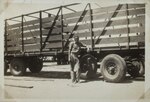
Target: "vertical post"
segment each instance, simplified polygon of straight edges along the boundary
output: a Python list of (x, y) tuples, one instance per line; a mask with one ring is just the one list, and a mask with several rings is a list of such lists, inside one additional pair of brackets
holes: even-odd
[(92, 22), (93, 18), (92, 15), (92, 11), (90, 3), (87, 5), (89, 5), (89, 9), (90, 17), (90, 28), (91, 40), (91, 50), (93, 51), (94, 44), (93, 37), (93, 30), (92, 32), (93, 26)]
[(129, 45), (130, 41), (129, 32), (130, 34), (129, 21), (128, 17), (129, 13), (128, 8), (128, 4), (126, 4), (126, 12), (127, 16), (126, 14), (127, 18), (127, 49), (130, 49)]
[(64, 27), (63, 22), (63, 7), (61, 5), (61, 29), (62, 41), (62, 53), (64, 50), (64, 41), (63, 30), (64, 32), (63, 25)]
[(24, 34), (23, 30), (24, 31), (23, 27), (24, 23), (23, 25), (24, 21), (24, 15), (22, 15), (21, 20), (21, 24), (22, 30), (21, 28), (22, 40), (22, 52), (24, 52), (24, 35), (23, 32)]
[(42, 12), (41, 10), (39, 14), (40, 18), (40, 52), (42, 52), (42, 41), (43, 43), (42, 36)]
[(5, 21), (5, 31), (4, 35), (5, 39), (5, 53), (7, 53), (7, 18)]

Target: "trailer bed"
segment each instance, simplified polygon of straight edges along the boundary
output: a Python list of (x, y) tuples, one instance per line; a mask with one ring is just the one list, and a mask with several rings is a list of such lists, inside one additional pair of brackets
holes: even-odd
[[(116, 6), (105, 7), (92, 9), (90, 5), (91, 4), (87, 4), (84, 10), (71, 13), (64, 13), (63, 10), (67, 6), (62, 6), (57, 8), (45, 10), (41, 10), (41, 11), (29, 14), (26, 14), (8, 19), (5, 20), (5, 56), (20, 56), (27, 55), (25, 56), (42, 55), (57, 55), (57, 53), (67, 53), (69, 44), (74, 35), (78, 35), (80, 37), (80, 41), (84, 43), (88, 46), (94, 51), (101, 51), (118, 50), (141, 49), (145, 49), (145, 4), (120, 4)], [(51, 14), (50, 11), (52, 10), (56, 10), (56, 14)], [(10, 21), (18, 22), (16, 23), (10, 23)]]

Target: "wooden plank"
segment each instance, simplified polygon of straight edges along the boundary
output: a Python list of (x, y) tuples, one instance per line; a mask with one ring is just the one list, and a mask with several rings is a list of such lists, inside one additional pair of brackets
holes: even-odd
[[(140, 17), (128, 19), (129, 20), (129, 24), (134, 24), (143, 23), (141, 24), (145, 25), (145, 16), (141, 16), (143, 17)], [(127, 25), (128, 23), (127, 24), (127, 19), (125, 19), (121, 20), (109, 21), (112, 23), (108, 26), (106, 27), (112, 26), (116, 26)], [(93, 23), (93, 28), (99, 28), (104, 27), (104, 26), (106, 22), (95, 22), (97, 23)]]
[[(48, 17), (42, 18), (42, 23), (51, 22), (53, 22), (55, 18), (55, 16), (51, 16), (53, 17)], [(61, 17), (59, 16), (57, 20), (60, 21)]]
[[(128, 32), (128, 28), (122, 28), (118, 29), (111, 29), (105, 30), (105, 35), (119, 34), (127, 34)], [(128, 33), (136, 33), (141, 32), (141, 33), (145, 32), (145, 29), (144, 25), (140, 27), (129, 27), (129, 31), (131, 31)], [(81, 32), (75, 33), (75, 34), (81, 37), (87, 37), (91, 36), (89, 31), (87, 31), (80, 33)], [(97, 31), (93, 31), (94, 36), (97, 36), (103, 31), (99, 30), (95, 30)], [(66, 39), (70, 37), (67, 37), (71, 34), (66, 34), (68, 35), (64, 35), (65, 40)]]
[[(76, 30), (73, 31), (75, 31), (79, 30), (90, 29), (90, 24), (85, 24), (83, 25), (76, 25), (78, 26)], [(74, 28), (74, 26), (67, 26), (69, 27), (64, 27), (64, 32), (72, 32), (72, 31)]]
[[(40, 36), (40, 32), (38, 31), (31, 31), (33, 32), (28, 32), (24, 33), (24, 38), (29, 37), (35, 37)], [(8, 39), (15, 38), (13, 37), (21, 38), (23, 36), (21, 34), (17, 34), (13, 35), (15, 34), (11, 34), (7, 36)]]
[[(38, 19), (33, 19), (35, 20), (30, 20), (23, 23), (25, 27), (26, 26), (28, 25), (39, 24), (40, 22), (40, 20)], [(54, 19), (53, 15), (52, 17), (46, 17), (42, 18), (42, 22), (44, 23), (47, 22), (55, 20)], [(8, 29), (17, 28), (15, 27), (20, 27), (21, 25), (21, 23), (18, 23), (14, 24), (8, 26), (7, 25)]]
[(138, 36), (130, 37), (130, 42), (144, 42), (145, 44), (145, 35), (142, 35)]
[[(108, 30), (104, 30), (106, 31), (105, 35), (117, 34), (121, 34), (128, 33), (128, 30), (127, 28), (124, 28), (120, 29)], [(142, 32), (140, 33), (145, 32), (145, 27), (130, 27), (129, 30), (130, 32), (129, 33), (133, 33)], [(98, 34), (102, 31), (95, 31), (94, 34), (95, 36), (100, 35)]]
[[(79, 12), (72, 13), (68, 13), (63, 15), (63, 17), (64, 19), (69, 18), (77, 17), (81, 15), (83, 11), (77, 11)], [(85, 13), (89, 13), (88, 9), (87, 11), (86, 9)]]
[(21, 40), (17, 39), (13, 40), (7, 41), (7, 45), (18, 46), (20, 46), (22, 44)]
[[(40, 30), (36, 30), (34, 31), (33, 31), (29, 32), (31, 31), (25, 32), (24, 33), (24, 37), (29, 37), (40, 36)], [(12, 33), (8, 35), (8, 38), (10, 38), (14, 36), (17, 37), (21, 37), (21, 34), (14, 34), (16, 33), (12, 34)], [(42, 30), (43, 35), (44, 34), (48, 34), (48, 31), (50, 30), (44, 30), (46, 29)]]
[(40, 44), (32, 45), (28, 45), (27, 47), (27, 43), (24, 47), (25, 52), (26, 51), (31, 50), (39, 50), (40, 52)]
[[(97, 44), (96, 43), (95, 48), (107, 48), (105, 49), (109, 48), (107, 49), (114, 48), (120, 48), (128, 46), (128, 43), (126, 42), (124, 43), (118, 43), (120, 44), (116, 43), (102, 44)], [(138, 48), (138, 47), (141, 47), (145, 45), (141, 45), (139, 46), (139, 45), (138, 42), (130, 42), (129, 44), (130, 48), (136, 47), (137, 50)], [(128, 50), (127, 47), (126, 49)]]
[(21, 47), (7, 47), (7, 51), (20, 51), (21, 49)]
[(52, 43), (46, 44), (45, 48), (47, 49), (48, 48), (61, 48), (62, 46), (62, 42), (56, 42)]
[[(134, 10), (128, 10), (129, 14), (128, 12), (128, 16), (133, 15), (145, 14), (145, 9), (138, 9)], [(95, 15), (93, 16), (93, 20), (106, 19), (110, 19), (108, 17), (110, 16), (108, 15), (113, 13), (105, 13), (107, 14), (101, 14)], [(112, 18), (121, 17), (126, 16), (126, 11), (121, 11), (117, 13), (119, 14), (115, 15), (117, 16)]]
[(86, 45), (91, 45), (91, 40), (81, 40), (82, 43)]
[[(121, 29), (116, 29), (112, 30), (114, 29), (108, 30), (104, 30), (106, 31), (105, 35), (114, 34), (123, 34), (128, 32), (128, 29), (126, 28), (119, 28)], [(130, 27), (130, 30), (129, 28), (130, 33), (144, 32), (145, 32), (145, 28), (143, 24), (143, 27), (138, 27), (140, 28), (136, 27)], [(91, 32), (86, 32), (82, 33), (77, 33), (78, 36), (83, 37), (87, 37), (91, 36), (90, 33)], [(94, 31), (94, 35), (97, 36), (99, 35), (101, 31)], [(64, 39), (68, 39), (69, 37), (69, 33), (68, 35), (64, 35)], [(134, 23), (134, 19), (133, 22), (131, 19), (131, 23)], [(136, 19), (135, 22), (137, 22)]]
[(23, 27), (24, 32), (25, 31), (28, 30), (31, 30), (40, 29), (40, 25), (29, 25), (31, 26), (27, 26)]
[[(60, 33), (61, 32), (61, 28), (52, 28), (53, 30), (52, 33)], [(24, 29), (24, 31), (30, 31), (31, 29), (27, 27), (27, 28)], [(39, 28), (38, 26), (36, 30), (39, 30)], [(48, 31), (49, 31), (49, 29), (45, 29)], [(33, 28), (32, 30), (34, 30)], [(50, 29), (51, 29), (51, 28), (50, 28)]]
[[(132, 24), (143, 23), (141, 24), (145, 25), (145, 16), (142, 16), (138, 17), (129, 19), (129, 23)], [(122, 19), (124, 20), (119, 20), (111, 21), (111, 24), (108, 26), (113, 26), (124, 25), (128, 24), (127, 21), (127, 19)], [(104, 26), (106, 23), (106, 21), (102, 22), (95, 22), (91, 24), (93, 24), (93, 28), (99, 28), (104, 27)], [(78, 29), (76, 30), (80, 30), (89, 29), (90, 26), (88, 22), (87, 24), (85, 23), (81, 25), (78, 25)], [(64, 27), (64, 32), (71, 32), (73, 30), (74, 26), (67, 26), (69, 27)]]
[[(88, 33), (85, 32), (83, 33), (76, 33), (76, 35), (78, 35), (80, 37), (91, 37), (91, 36), (90, 32), (86, 32)], [(64, 39), (69, 39), (70, 34), (66, 34), (68, 35), (64, 35)]]
[[(54, 27), (51, 33), (52, 34), (60, 34), (61, 32), (61, 28), (57, 28), (56, 30)], [(46, 29), (48, 32), (44, 34), (48, 34), (49, 30), (50, 29)]]
[[(108, 19), (108, 16), (113, 13), (107, 13), (103, 14), (93, 15), (93, 20), (104, 19)], [(139, 9), (141, 10), (129, 10), (129, 15), (141, 14), (145, 14), (145, 10), (143, 9)], [(75, 18), (71, 19), (64, 19), (64, 25), (71, 24), (72, 23), (76, 23), (77, 22), (79, 18)], [(120, 11), (117, 15), (116, 17), (126, 16), (126, 11)], [(51, 26), (53, 22), (51, 22), (43, 24), (43, 28), (50, 27), (51, 27)], [(89, 17), (89, 15), (86, 15), (83, 19), (84, 23), (86, 20), (86, 22), (90, 20)], [(54, 27), (60, 27), (61, 23), (60, 21), (56, 21), (56, 25), (55, 23), (56, 26)]]
[[(24, 44), (35, 44), (40, 43), (40, 39), (38, 36), (37, 38), (35, 37), (32, 38), (28, 39), (30, 38), (26, 39), (24, 39)], [(51, 35), (48, 40), (48, 42), (51, 42), (62, 41), (62, 35)], [(18, 44), (21, 45), (22, 43), (22, 41), (21, 40), (17, 41), (16, 42), (17, 39), (11, 41), (7, 41), (8, 45), (14, 45)], [(43, 37), (42, 40), (44, 42), (46, 38), (47, 37)]]
[[(106, 31), (105, 34), (106, 35), (119, 34), (127, 34), (128, 32), (128, 29), (127, 28), (124, 28), (120, 29), (116, 29), (112, 30), (114, 29), (110, 30), (104, 30)], [(140, 32), (141, 33), (145, 32), (145, 27), (130, 27), (129, 30), (130, 32), (129, 33), (136, 33)], [(94, 36), (98, 36), (101, 32), (102, 31), (94, 31)], [(86, 33), (87, 33), (87, 32), (86, 31)]]
[[(24, 27), (24, 31), (34, 29), (38, 29), (39, 27), (39, 25), (34, 25), (36, 26)], [(12, 32), (17, 33), (21, 32), (21, 29), (15, 29), (13, 30), (8, 30), (8, 32)], [(53, 33), (60, 33), (61, 31), (61, 29), (59, 28), (55, 29), (54, 28)], [(69, 30), (70, 33), (70, 30), (72, 30), (72, 28), (64, 28), (65, 33), (66, 32), (69, 32), (67, 30)], [(101, 16), (97, 15), (99, 16), (94, 16), (93, 19), (98, 19), (96, 18), (100, 19), (98, 18), (103, 17)], [(131, 10), (135, 12), (132, 12), (132, 14), (136, 12), (137, 13), (138, 12), (139, 14), (139, 9), (138, 11), (133, 10)], [(146, 11), (144, 9), (140, 9), (141, 11), (142, 12), (144, 11), (142, 10)], [(80, 29), (81, 28), (82, 30), (82, 27), (77, 28)], [(83, 26), (84, 28), (86, 27), (84, 26)], [(77, 18), (76, 20), (78, 20)], [(129, 13), (130, 15), (130, 12)], [(103, 14), (103, 16), (104, 16), (104, 15)], [(107, 16), (108, 16), (108, 15), (107, 14)], [(88, 17), (88, 19), (89, 19), (89, 18)], [(132, 20), (131, 21), (132, 23)]]
[[(95, 13), (101, 13), (109, 11), (111, 11), (117, 6), (112, 6), (108, 7), (104, 7), (96, 9), (93, 9), (92, 12)], [(66, 19), (67, 18), (77, 17), (81, 15), (82, 11), (78, 11), (80, 12), (72, 13), (64, 14), (63, 17), (64, 18)], [(145, 4), (129, 4), (128, 7), (130, 10), (132, 8), (145, 7)], [(24, 22), (24, 25), (28, 25), (35, 24), (39, 23), (39, 19), (34, 19), (36, 20), (32, 20)], [(55, 16), (50, 16), (52, 17), (48, 17), (42, 18), (43, 23), (44, 22), (49, 22), (54, 20)], [(21, 23), (17, 23), (15, 24), (10, 25), (9, 24), (8, 29), (19, 27), (21, 26)], [(122, 9), (126, 9), (125, 4), (124, 6), (123, 4)], [(88, 10), (87, 13), (89, 12)], [(59, 18), (60, 20), (60, 17)]]
[(40, 38), (34, 38), (30, 39), (24, 40), (24, 44), (35, 44), (40, 43)]
[[(43, 23), (42, 26), (44, 28), (50, 28), (52, 26), (53, 22), (49, 22), (47, 23)], [(56, 23), (54, 27), (60, 28), (61, 26), (61, 22), (60, 21), (56, 21)], [(65, 24), (64, 23), (64, 25), (65, 25)]]
[[(93, 19), (94, 20), (107, 19), (109, 19), (109, 15), (113, 14), (113, 12), (109, 13), (102, 14), (92, 15)], [(145, 14), (145, 9), (134, 9), (136, 10), (131, 10), (127, 11), (129, 12), (129, 15), (134, 15), (141, 14)], [(75, 18), (69, 19), (64, 20), (65, 25), (66, 24), (70, 24), (75, 23), (78, 21), (79, 17)], [(115, 16), (118, 17), (126, 16), (126, 11), (119, 11), (117, 15)], [(84, 17), (82, 21), (85, 21), (83, 22), (88, 21), (89, 21), (89, 15), (88, 15)], [(114, 16), (113, 18), (115, 18)]]
[(130, 49), (131, 50), (143, 49), (144, 51), (145, 47), (143, 46), (130, 46), (130, 48), (128, 49), (126, 46), (120, 46), (122, 47), (115, 46), (114, 47), (100, 48), (99, 47), (95, 48), (99, 51), (99, 50), (104, 51), (110, 51), (115, 50), (113, 51), (120, 50), (129, 50)]
[[(94, 9), (92, 10), (93, 14), (102, 13), (108, 13), (113, 12), (113, 7), (115, 6), (110, 6), (112, 7), (105, 7)], [(128, 10), (131, 9), (144, 8), (145, 6), (145, 4), (128, 4)], [(121, 10), (118, 10), (116, 11), (119, 12), (117, 11), (121, 12), (119, 11), (122, 10), (126, 11), (127, 7), (126, 9), (126, 4), (123, 4), (121, 8), (120, 9)]]
[(60, 34), (58, 35), (51, 35), (48, 40), (49, 41), (55, 41), (62, 40), (62, 35)]
[[(40, 28), (39, 25), (33, 25), (24, 27), (23, 28), (24, 31), (31, 30), (39, 29)], [(21, 29), (9, 29), (8, 31), (17, 32), (19, 30), (21, 31)]]
[(21, 33), (21, 29), (17, 29), (15, 30), (7, 30), (7, 34), (10, 35), (20, 35)]
[[(39, 19), (34, 19), (36, 20), (32, 20), (24, 22), (23, 21), (24, 26), (35, 24), (39, 23), (40, 22)], [(16, 28), (17, 27), (21, 27), (21, 23), (18, 23), (10, 25), (9, 24), (8, 29)]]
[[(51, 42), (62, 41), (62, 36), (60, 35), (52, 35), (54, 36), (50, 36), (48, 40), (48, 42)], [(26, 44), (29, 44), (34, 43), (32, 44), (36, 43), (40, 43), (40, 38), (31, 38), (33, 39), (24, 40), (25, 45)], [(44, 42), (46, 38), (47, 37), (43, 37), (42, 40)]]
[[(115, 38), (106, 38), (100, 39), (102, 40), (98, 43), (101, 44), (105, 44), (118, 43), (123, 43), (128, 42), (128, 38), (126, 37), (119, 37)], [(130, 42), (144, 42), (145, 41), (144, 37), (146, 36), (130, 36), (129, 39), (130, 37)]]
[[(95, 9), (92, 10), (92, 11), (94, 14), (99, 13), (113, 12), (114, 8), (116, 8), (116, 6), (110, 6), (108, 7), (103, 7)], [(64, 13), (63, 18), (67, 19), (65, 18), (72, 18), (77, 17), (81, 15), (82, 11), (78, 11), (80, 12), (72, 13), (65, 14)], [(128, 7), (128, 9), (134, 8), (145, 7), (145, 4), (129, 4)], [(121, 9), (122, 11), (123, 9), (126, 10), (126, 5), (124, 4)], [(88, 10), (87, 13), (89, 12)]]
[(10, 29), (17, 28), (21, 27), (21, 23), (15, 23), (17, 24), (7, 25), (7, 29)]

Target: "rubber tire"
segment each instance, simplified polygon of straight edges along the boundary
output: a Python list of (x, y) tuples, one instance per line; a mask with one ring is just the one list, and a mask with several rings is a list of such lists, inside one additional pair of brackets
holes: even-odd
[[(111, 54), (109, 55), (108, 55), (102, 60), (100, 70), (101, 68), (101, 73), (104, 78), (104, 80), (106, 80), (108, 82), (112, 82), (117, 83), (123, 81), (124, 77), (125, 79), (126, 72), (126, 68), (127, 70), (126, 64), (123, 58), (116, 54)], [(118, 70), (117, 71), (114, 75), (111, 75), (107, 72), (106, 67), (108, 62), (112, 62), (116, 65)]]
[[(86, 73), (86, 78), (89, 79), (95, 78), (97, 70), (97, 62), (95, 57), (89, 54), (87, 54), (83, 56), (82, 57), (80, 60), (80, 67), (81, 73)], [(88, 59), (92, 59), (89, 61), (91, 61), (90, 65), (88, 63)], [(87, 67), (90, 66), (93, 66), (91, 67)]]
[(41, 59), (37, 58), (33, 58), (31, 61), (31, 63), (29, 63), (29, 70), (33, 73), (38, 73), (42, 70), (43, 66), (43, 61)]
[(144, 75), (144, 71), (145, 71), (144, 67), (144, 63), (141, 61), (137, 61), (137, 65), (135, 66), (133, 66), (133, 68), (128, 70), (128, 74), (130, 74), (130, 76), (134, 78), (139, 77)]
[(141, 76), (139, 77), (144, 76), (145, 72), (145, 65), (144, 61), (141, 61), (139, 62), (140, 64), (139, 76)]
[(7, 71), (9, 68), (9, 66), (7, 62), (4, 62), (4, 75), (7, 75)]
[[(10, 71), (12, 75), (17, 76), (23, 76), (25, 74), (26, 70), (26, 66), (24, 60), (20, 58), (14, 58), (10, 63)], [(18, 70), (15, 69), (15, 67), (18, 67)]]

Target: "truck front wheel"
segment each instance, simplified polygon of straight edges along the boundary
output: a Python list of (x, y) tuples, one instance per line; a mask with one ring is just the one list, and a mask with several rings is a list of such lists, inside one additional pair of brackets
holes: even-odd
[(26, 70), (26, 66), (24, 60), (20, 58), (14, 58), (10, 63), (10, 71), (12, 75), (17, 76), (21, 76), (25, 74)]
[(43, 65), (43, 61), (41, 59), (37, 58), (32, 58), (30, 62), (29, 63), (29, 70), (33, 73), (39, 73), (42, 69)]
[(86, 73), (86, 78), (90, 79), (95, 77), (96, 76), (97, 68), (97, 62), (95, 57), (89, 54), (85, 54), (87, 55), (82, 56), (80, 60), (80, 63), (81, 73)]
[(118, 83), (116, 82), (121, 82), (124, 78), (126, 74), (126, 64), (123, 58), (118, 55), (114, 54), (109, 54), (111, 55), (108, 55), (102, 60), (101, 65), (101, 73), (105, 80), (109, 82), (114, 82)]
[(143, 76), (145, 71), (144, 65), (144, 61), (132, 61), (132, 66), (128, 68), (128, 72), (131, 76), (132, 77), (134, 78)]

